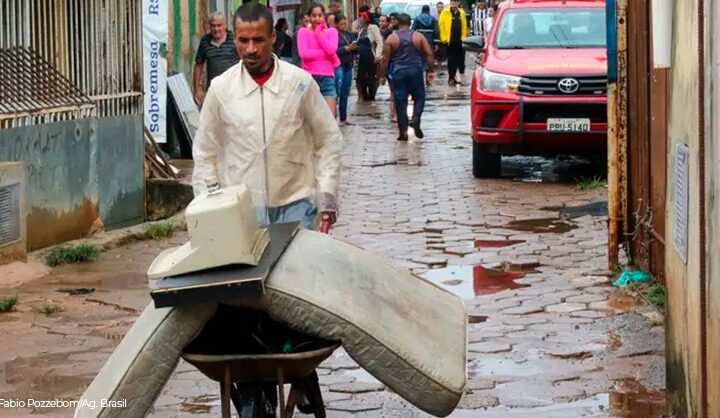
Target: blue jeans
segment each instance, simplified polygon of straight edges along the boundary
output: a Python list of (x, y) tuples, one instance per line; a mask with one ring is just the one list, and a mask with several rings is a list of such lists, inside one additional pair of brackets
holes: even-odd
[(268, 208), (269, 220), (271, 224), (295, 222), (302, 222), (302, 224), (305, 229), (314, 230), (316, 229), (316, 218), (318, 211), (316, 205), (308, 198), (296, 201), (284, 206), (272, 208)]
[(411, 95), (414, 101), (413, 112), (413, 125), (419, 126), (426, 99), (425, 84), (423, 68), (404, 68), (399, 70), (395, 70), (391, 80), (391, 84), (394, 92), (396, 112), (398, 121), (398, 126), (401, 133), (406, 131), (409, 125), (407, 110), (408, 98)]
[(335, 69), (335, 81), (336, 87), (339, 97), (339, 121), (346, 121), (347, 117), (347, 106), (352, 84), (352, 67), (346, 68), (341, 65)]
[(321, 93), (324, 98), (337, 98), (337, 93), (335, 81), (333, 76), (325, 76), (313, 75), (313, 77), (320, 89)]

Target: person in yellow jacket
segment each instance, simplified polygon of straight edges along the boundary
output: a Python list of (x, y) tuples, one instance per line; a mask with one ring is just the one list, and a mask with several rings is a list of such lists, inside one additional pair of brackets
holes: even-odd
[(438, 25), (440, 40), (446, 47), (447, 50), (449, 85), (462, 84), (465, 70), (465, 53), (462, 44), (462, 40), (467, 37), (468, 31), (466, 14), (458, 5), (458, 0), (452, 0), (449, 8), (445, 8), (440, 15)]

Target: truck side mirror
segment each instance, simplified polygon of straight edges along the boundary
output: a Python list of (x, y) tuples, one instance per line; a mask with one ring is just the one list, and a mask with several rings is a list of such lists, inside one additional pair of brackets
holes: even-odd
[(462, 42), (463, 48), (467, 51), (478, 53), (484, 52), (485, 47), (484, 40), (484, 36), (478, 35), (476, 36), (472, 36), (465, 38)]

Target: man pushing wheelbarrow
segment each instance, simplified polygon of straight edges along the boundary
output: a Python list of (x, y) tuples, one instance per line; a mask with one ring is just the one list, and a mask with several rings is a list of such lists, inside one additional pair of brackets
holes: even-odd
[[(82, 399), (101, 406), (103, 401), (127, 400), (123, 409), (77, 407), (75, 418), (146, 417), (181, 357), (221, 385), (223, 417), (229, 417), (232, 402), (242, 418), (272, 416), (291, 417), (295, 407), (323, 418), (325, 409), (315, 367), (341, 345), (350, 357), (392, 391), (415, 406), (435, 416), (447, 416), (457, 405), (467, 385), (467, 315), (462, 299), (398, 267), (382, 257), (314, 230), (319, 220), (323, 233), (337, 220), (341, 133), (311, 75), (272, 56), (272, 16), (264, 6), (250, 3), (239, 8), (233, 20), (235, 41), (241, 61), (212, 81), (205, 100), (194, 145), (193, 200), (184, 213), (190, 242), (159, 254), (148, 271), (153, 301), (141, 314), (85, 392)], [(283, 382), (292, 384), (286, 404)]]

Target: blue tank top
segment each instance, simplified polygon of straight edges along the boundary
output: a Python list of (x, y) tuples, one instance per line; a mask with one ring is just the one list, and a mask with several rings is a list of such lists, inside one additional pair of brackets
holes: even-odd
[(407, 29), (402, 29), (395, 32), (399, 38), (399, 47), (394, 52), (391, 62), (393, 67), (393, 71), (398, 71), (404, 69), (416, 69), (421, 70), (423, 69), (424, 57), (422, 52), (415, 47), (412, 41), (414, 31)]

